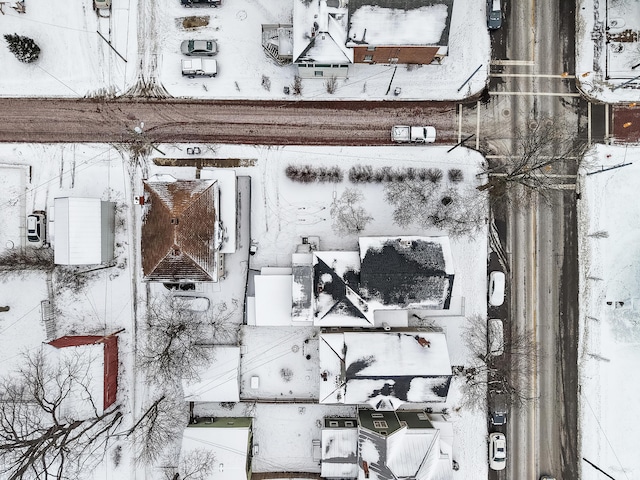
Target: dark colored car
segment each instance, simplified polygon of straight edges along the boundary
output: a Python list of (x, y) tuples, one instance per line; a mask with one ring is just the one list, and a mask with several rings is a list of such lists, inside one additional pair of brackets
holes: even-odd
[(186, 7), (216, 7), (221, 6), (222, 0), (181, 0), (181, 4)]
[(500, 28), (502, 24), (502, 17), (501, 4), (500, 0), (488, 0), (487, 21), (488, 28), (491, 30), (495, 30)]
[(218, 51), (216, 42), (212, 40), (186, 40), (181, 43), (181, 53), (188, 56), (212, 56), (216, 55)]

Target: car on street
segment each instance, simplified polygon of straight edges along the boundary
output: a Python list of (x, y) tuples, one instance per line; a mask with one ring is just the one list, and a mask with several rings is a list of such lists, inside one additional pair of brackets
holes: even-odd
[(494, 271), (490, 273), (489, 284), (489, 304), (492, 306), (500, 306), (504, 303), (505, 289), (505, 273), (498, 271)]
[(552, 476), (548, 475), (542, 475), (540, 478), (540, 480), (556, 480), (556, 478)]
[(111, 0), (94, 0), (93, 5), (94, 3), (94, 8), (100, 17), (108, 17), (110, 13), (111, 4)]
[(491, 411), (490, 419), (492, 426), (499, 426), (506, 425), (507, 421), (507, 404), (505, 394), (499, 393), (494, 396), (493, 401), (493, 407)]
[(29, 245), (36, 248), (40, 248), (43, 247), (46, 240), (46, 218), (44, 212), (35, 212), (32, 214), (27, 216), (27, 240)]
[(501, 0), (488, 0), (487, 19), (487, 25), (490, 30), (495, 30), (500, 28), (502, 23)]
[(492, 470), (503, 470), (506, 466), (506, 438), (504, 434), (496, 432), (490, 434), (489, 439), (489, 465)]
[(218, 51), (216, 42), (212, 40), (186, 40), (181, 43), (181, 53), (188, 56), (212, 56), (216, 55)]
[(217, 7), (222, 4), (222, 0), (181, 0), (181, 4), (186, 7)]

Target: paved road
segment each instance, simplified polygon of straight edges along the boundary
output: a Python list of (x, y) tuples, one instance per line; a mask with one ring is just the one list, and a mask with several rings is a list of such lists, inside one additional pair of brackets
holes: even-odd
[[(566, 480), (578, 478), (577, 415), (577, 260), (575, 210), (575, 190), (552, 190), (545, 192), (548, 202), (537, 196), (531, 204), (508, 207), (504, 216), (499, 218), (506, 227), (506, 269), (510, 271), (511, 306), (506, 325), (512, 335), (531, 331), (537, 344), (538, 359), (530, 365), (530, 374), (521, 385), (536, 401), (513, 411), (507, 428), (508, 454), (507, 471), (490, 474), (490, 478), (536, 479), (542, 474), (553, 474)], [(526, 131), (538, 122), (554, 122), (576, 138), (587, 142), (586, 125), (587, 104), (578, 96), (573, 79), (573, 37), (575, 12), (573, 2), (524, 0), (520, 2), (507, 2), (505, 28), (493, 36), (494, 56), (489, 105), (477, 105), (481, 113), (478, 144), (495, 157), (491, 162), (510, 161), (503, 156), (519, 151), (514, 131)], [(569, 161), (557, 174), (575, 175), (576, 164)], [(559, 183), (574, 184), (575, 178), (568, 176), (559, 178)]]
[(150, 141), (165, 143), (175, 142), (238, 143), (275, 145), (305, 144), (310, 145), (382, 145), (390, 143), (390, 129), (393, 124), (433, 124), (438, 132), (438, 142), (451, 143), (456, 136), (456, 104), (448, 102), (302, 102), (196, 101), (182, 100), (142, 101), (122, 99), (114, 101), (19, 99), (0, 99), (0, 142), (115, 142), (126, 141), (135, 127), (144, 121), (144, 133)]

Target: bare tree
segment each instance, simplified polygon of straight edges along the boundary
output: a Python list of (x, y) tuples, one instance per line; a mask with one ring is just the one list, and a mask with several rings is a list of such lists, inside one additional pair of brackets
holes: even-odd
[(134, 453), (136, 460), (140, 462), (151, 463), (158, 459), (165, 450), (175, 439), (180, 437), (189, 420), (188, 404), (175, 392), (163, 391), (154, 401), (147, 406), (144, 413), (127, 433), (130, 438), (135, 449)]
[(333, 219), (332, 227), (335, 232), (341, 234), (357, 234), (364, 230), (369, 222), (373, 219), (359, 203), (364, 199), (363, 193), (354, 188), (346, 188), (340, 197), (334, 200), (331, 206), (330, 213)]
[(9, 274), (20, 273), (27, 270), (49, 272), (54, 269), (53, 250), (49, 248), (29, 248), (7, 250), (0, 255), (0, 278), (6, 278)]
[(588, 143), (571, 135), (571, 130), (551, 119), (542, 119), (525, 131), (516, 131), (517, 149), (509, 155), (507, 160), (484, 170), (488, 177), (486, 183), (478, 187), (479, 190), (488, 190), (493, 200), (503, 199), (509, 195), (510, 201), (522, 202), (528, 200), (533, 191), (545, 198), (545, 194), (553, 185), (556, 181), (552, 174), (564, 173), (568, 166), (580, 164), (588, 148)]
[(484, 195), (479, 193), (476, 189), (461, 186), (447, 187), (429, 180), (414, 179), (401, 182), (391, 182), (385, 185), (385, 196), (388, 202), (394, 207), (393, 216), (394, 223), (402, 227), (406, 227), (413, 224), (423, 228), (437, 227), (446, 231), (452, 236), (473, 235), (484, 225), (486, 217), (487, 207)]
[(235, 298), (231, 300), (231, 309), (226, 302), (221, 302), (212, 307), (211, 312), (207, 317), (205, 321), (207, 329), (207, 334), (206, 339), (213, 344), (236, 344), (239, 325), (241, 322), (241, 317), (234, 322), (234, 317), (238, 316), (238, 302)]
[(147, 309), (145, 333), (146, 337), (140, 353), (139, 361), (140, 365), (146, 372), (150, 380), (158, 384), (174, 381), (179, 378), (195, 378), (199, 369), (211, 361), (211, 349), (202, 348), (201, 344), (206, 337), (206, 320), (203, 312), (191, 310), (189, 305), (182, 299), (176, 296), (169, 296), (163, 299), (155, 298), (149, 302)]
[[(25, 354), (20, 368), (0, 380), (0, 476), (12, 480), (36, 478), (77, 479), (81, 472), (89, 470), (105, 451), (107, 442), (121, 422), (122, 414), (117, 406), (104, 411), (96, 403), (102, 401), (102, 395), (97, 399), (92, 398), (89, 390), (91, 366), (87, 359), (79, 356), (67, 356), (59, 362), (54, 362), (42, 352)], [(79, 396), (88, 407), (81, 410), (77, 407)]]
[(523, 405), (533, 400), (528, 394), (524, 383), (530, 374), (529, 370), (536, 358), (536, 350), (532, 335), (528, 332), (508, 336), (504, 335), (502, 339), (494, 339), (490, 351), (488, 344), (487, 320), (482, 315), (473, 315), (467, 318), (467, 324), (463, 327), (462, 338), (471, 354), (471, 360), (469, 365), (465, 365), (462, 374), (464, 379), (463, 394), (463, 404), (471, 408), (482, 409), (486, 407), (486, 393), (502, 393), (508, 405)]
[(202, 448), (189, 450), (181, 456), (177, 467), (169, 469), (165, 472), (165, 480), (205, 480), (209, 478), (213, 472), (215, 461), (215, 456), (212, 451)]

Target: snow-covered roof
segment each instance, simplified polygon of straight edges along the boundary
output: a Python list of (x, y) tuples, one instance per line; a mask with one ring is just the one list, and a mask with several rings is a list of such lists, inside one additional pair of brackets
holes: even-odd
[(255, 292), (255, 325), (260, 326), (274, 326), (291, 325), (292, 321), (291, 311), (292, 305), (292, 275), (264, 274), (254, 276)]
[(358, 471), (357, 458), (358, 432), (357, 428), (326, 428), (322, 430), (322, 441), (321, 439), (322, 451), (321, 476), (327, 478), (352, 478), (356, 477)]
[(54, 199), (55, 220), (54, 224), (54, 260), (56, 264), (65, 265), (75, 265), (100, 264), (102, 260), (102, 207), (100, 198), (88, 198), (67, 197)]
[(349, 0), (349, 15), (348, 46), (354, 46), (360, 44), (379, 46), (448, 46), (449, 31), (454, 0)]
[(202, 449), (213, 452), (215, 465), (210, 475), (204, 478), (208, 480), (239, 480), (247, 477), (246, 472), (247, 459), (251, 427), (232, 427), (228, 426), (216, 427), (197, 426), (186, 428), (183, 435), (181, 458), (191, 451)]
[(62, 418), (74, 420), (92, 418), (103, 413), (104, 379), (104, 344), (94, 344), (57, 348), (45, 343), (42, 347), (49, 367), (61, 373), (59, 378), (46, 379), (45, 389), (50, 389), (47, 398), (53, 398), (62, 391), (60, 385), (67, 383), (69, 389), (68, 394), (60, 404), (60, 413)]
[(451, 368), (445, 334), (437, 332), (366, 332), (323, 333), (320, 338), (319, 351), (320, 370), (323, 378), (320, 382), (320, 403), (368, 404), (377, 409), (397, 409), (403, 402), (438, 402), (446, 400), (451, 378)]
[(238, 197), (236, 172), (232, 169), (211, 169), (205, 168), (201, 170), (200, 179), (211, 179), (216, 180), (219, 186), (219, 209), (218, 213), (222, 231), (222, 242), (219, 248), (220, 253), (235, 253), (237, 246), (237, 199)]
[(293, 58), (295, 63), (308, 62), (330, 64), (345, 64), (353, 62), (353, 51), (345, 46), (347, 37), (347, 8), (341, 5), (341, 1), (313, 0), (294, 0), (293, 19)]
[(184, 397), (186, 401), (209, 402), (239, 402), (239, 385), (240, 351), (240, 347), (224, 346), (203, 346), (200, 348), (207, 348), (212, 349), (212, 361), (209, 367), (199, 372), (199, 378), (196, 380), (183, 380)]

